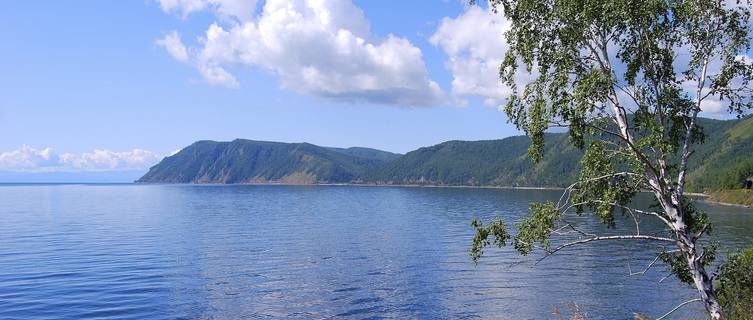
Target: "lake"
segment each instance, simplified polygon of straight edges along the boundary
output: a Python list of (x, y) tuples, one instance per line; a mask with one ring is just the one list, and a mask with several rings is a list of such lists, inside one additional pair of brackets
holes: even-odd
[[(440, 188), (329, 186), (290, 186), (126, 185), (0, 185), (0, 319), (239, 319), (243, 318), (264, 319), (460, 319), (483, 318), (508, 319), (552, 319), (555, 307), (565, 312), (570, 303), (577, 303), (591, 319), (632, 319), (634, 311), (657, 317), (683, 301), (695, 297), (695, 291), (671, 277), (659, 284), (667, 273), (665, 267), (657, 267), (642, 276), (629, 276), (629, 270), (639, 271), (655, 257), (656, 247), (636, 243), (604, 242), (563, 251), (533, 266), (539, 254), (521, 258), (509, 248), (488, 250), (478, 267), (474, 267), (469, 256), (472, 217), (488, 220), (498, 215), (513, 222), (526, 213), (529, 202), (558, 198), (559, 191)], [(715, 223), (713, 238), (725, 244), (724, 249), (753, 244), (753, 210), (699, 203)], [(588, 216), (570, 218), (590, 230), (604, 231), (597, 219)], [(694, 305), (676, 314), (676, 318), (703, 318), (701, 305)], [(632, 231), (632, 221), (618, 219), (618, 228), (607, 232)], [(644, 234), (657, 227), (649, 220), (640, 223)]]

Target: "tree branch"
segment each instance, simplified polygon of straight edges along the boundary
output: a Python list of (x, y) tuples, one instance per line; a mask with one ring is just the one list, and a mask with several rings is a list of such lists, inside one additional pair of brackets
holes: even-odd
[(658, 213), (656, 212), (651, 211), (647, 211), (636, 209), (613, 202), (609, 202), (601, 200), (592, 200), (590, 201), (608, 204), (630, 211), (646, 215), (653, 216), (659, 219), (668, 226), (672, 227), (672, 224), (665, 218)]
[(701, 237), (708, 229), (710, 226), (709, 222), (708, 224), (707, 222), (702, 228), (702, 229), (698, 231), (698, 232), (693, 235), (693, 239), (694, 241)]
[[(690, 145), (692, 137), (692, 132), (694, 128), (698, 113), (701, 111), (701, 102), (707, 97), (702, 95), (706, 80), (711, 52), (706, 51), (703, 61), (701, 72), (697, 81), (696, 103), (690, 123), (686, 131), (685, 138), (683, 145), (681, 162), (678, 175), (677, 186), (675, 196), (679, 202), (679, 198), (683, 195), (685, 185), (688, 160), (690, 156)], [(709, 23), (706, 33), (710, 34), (712, 25)], [(715, 24), (719, 24), (719, 17), (716, 15)], [(717, 6), (721, 5), (717, 0)]]
[(561, 209), (561, 204), (563, 205), (569, 202), (569, 197), (563, 204), (562, 201), (565, 196), (569, 194), (578, 184), (595, 181), (608, 178), (620, 176), (639, 176), (638, 174), (631, 172), (624, 171), (622, 172), (613, 173), (597, 177), (591, 178), (581, 181), (577, 181), (565, 188), (565, 190), (560, 198), (557, 203), (557, 207)]
[(652, 267), (657, 263), (660, 258), (662, 254), (668, 253), (679, 252), (679, 250), (671, 250), (669, 251), (663, 251), (656, 256), (654, 260), (643, 269), (643, 271), (633, 273), (630, 268), (630, 264), (628, 262), (629, 275), (633, 276), (636, 275), (643, 275)]
[(559, 246), (552, 250), (546, 250), (547, 254), (543, 257), (538, 260), (535, 264), (537, 264), (541, 261), (548, 257), (565, 248), (595, 241), (612, 240), (638, 240), (661, 241), (675, 243), (677, 242), (673, 239), (653, 236), (641, 235), (619, 235), (615, 236), (598, 236), (566, 243)]
[(702, 302), (703, 300), (699, 298), (695, 298), (697, 299), (692, 299), (684, 302), (680, 304), (665, 314), (655, 320), (660, 320), (664, 319), (670, 315), (674, 312), (686, 305), (695, 302)]

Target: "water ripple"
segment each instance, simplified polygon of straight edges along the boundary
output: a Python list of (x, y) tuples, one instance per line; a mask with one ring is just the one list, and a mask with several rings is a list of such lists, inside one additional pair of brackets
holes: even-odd
[[(647, 246), (611, 244), (574, 249), (532, 267), (535, 257), (521, 257), (506, 251), (490, 250), (477, 268), (471, 264), (468, 253), (472, 217), (488, 220), (498, 215), (514, 221), (526, 212), (529, 201), (557, 197), (556, 192), (471, 189), (281, 186), (156, 186), (127, 185), (27, 186), (0, 187), (0, 319), (308, 319), (476, 319), (481, 318), (526, 319), (550, 318), (552, 307), (562, 307), (571, 302), (579, 303), (594, 318), (629, 319), (634, 311), (658, 316), (670, 305), (694, 294), (675, 280), (656, 285), (660, 270), (642, 277), (627, 276), (627, 263), (635, 266), (651, 262), (653, 250)], [(737, 247), (753, 243), (753, 214), (742, 209), (700, 205), (711, 212), (717, 239)], [(587, 217), (573, 217), (592, 231), (603, 227)], [(693, 316), (699, 309), (690, 309), (680, 316)], [(604, 258), (616, 252), (621, 258)]]

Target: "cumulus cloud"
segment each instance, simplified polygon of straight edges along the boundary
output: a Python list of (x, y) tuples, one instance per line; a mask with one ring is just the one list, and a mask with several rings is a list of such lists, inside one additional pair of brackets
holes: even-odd
[(511, 89), (503, 85), (498, 77), (500, 64), (508, 47), (502, 33), (510, 28), (510, 23), (501, 15), (491, 13), (477, 6), (472, 6), (456, 18), (445, 17), (441, 22), (435, 33), (431, 36), (430, 41), (433, 45), (440, 47), (448, 57), (445, 65), (453, 75), (452, 88), (452, 93), (458, 103), (465, 104), (461, 97), (468, 96), (474, 96), (481, 97), (486, 105), (498, 106), (512, 93)]
[(97, 149), (91, 152), (79, 154), (73, 154), (67, 153), (60, 156), (60, 162), (67, 167), (83, 170), (127, 170), (144, 169), (149, 167), (159, 161), (161, 158), (151, 151), (140, 149), (134, 149), (130, 151), (116, 152), (104, 149)]
[(20, 149), (12, 151), (0, 153), (0, 169), (9, 170), (22, 170), (42, 168), (48, 168), (56, 166), (59, 162), (59, 157), (51, 148), (37, 149), (24, 145)]
[[(362, 10), (348, 0), (267, 0), (259, 16), (224, 26), (217, 22), (213, 23), (198, 41), (198, 47), (187, 50), (189, 62), (194, 65), (208, 83), (233, 87), (240, 85), (237, 80), (227, 69), (232, 66), (244, 66), (264, 69), (277, 76), (283, 87), (311, 95), (346, 102), (361, 102), (413, 106), (428, 106), (442, 104), (444, 100), (443, 94), (437, 83), (429, 79), (421, 51), (406, 39), (393, 35), (378, 40), (371, 32), (369, 23)], [(202, 10), (208, 7), (191, 4), (180, 10)], [(176, 47), (184, 46), (175, 32), (167, 36), (177, 38)], [(168, 52), (179, 60), (181, 55), (175, 56), (168, 45), (164, 45)], [(162, 5), (169, 12), (173, 7)], [(167, 43), (167, 37), (158, 41)]]
[[(497, 14), (477, 6), (471, 6), (456, 18), (445, 17), (429, 40), (434, 45), (440, 48), (448, 57), (445, 65), (452, 74), (452, 95), (456, 103), (462, 105), (468, 103), (463, 98), (472, 96), (479, 97), (486, 105), (499, 107), (512, 92), (510, 88), (501, 83), (499, 76), (499, 66), (509, 46), (502, 35), (510, 28), (510, 23), (501, 14)], [(709, 95), (702, 103), (701, 107), (706, 116), (718, 116), (718, 113), (726, 111), (727, 103)], [(675, 67), (678, 72), (687, 66), (689, 55), (686, 48), (680, 48)], [(515, 77), (517, 83), (530, 83), (537, 73), (529, 74), (523, 70), (519, 70)], [(682, 82), (682, 87), (690, 97), (694, 97), (697, 90), (695, 81)], [(721, 61), (712, 61), (708, 71), (714, 75), (721, 67)], [(736, 58), (747, 64), (753, 64), (753, 59), (745, 54)], [(616, 68), (624, 71), (626, 67), (618, 62)], [(609, 52), (616, 54), (617, 48), (613, 46)], [(708, 88), (704, 88), (703, 94), (708, 93)], [(613, 61), (620, 61), (613, 55)], [(626, 102), (629, 99), (620, 99)]]
[(24, 145), (17, 150), (0, 153), (0, 171), (41, 172), (82, 171), (109, 171), (132, 170), (142, 170), (148, 168), (158, 162), (161, 158), (151, 151), (140, 149), (134, 149), (130, 151), (118, 152), (102, 149), (98, 149), (91, 152), (78, 154), (68, 153), (59, 154), (50, 148), (38, 149)]

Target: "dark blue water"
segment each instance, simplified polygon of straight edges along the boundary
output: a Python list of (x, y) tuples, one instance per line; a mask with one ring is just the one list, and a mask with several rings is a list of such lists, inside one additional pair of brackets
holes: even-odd
[[(566, 305), (576, 302), (591, 319), (630, 319), (635, 311), (658, 317), (678, 303), (695, 296), (694, 291), (671, 278), (658, 284), (667, 272), (659, 267), (643, 276), (628, 276), (628, 263), (635, 272), (653, 259), (656, 248), (636, 243), (604, 243), (565, 251), (533, 266), (536, 256), (522, 258), (508, 251), (490, 250), (476, 269), (467, 255), (472, 231), (468, 224), (473, 217), (488, 219), (498, 215), (514, 221), (525, 213), (529, 202), (558, 196), (558, 192), (477, 189), (308, 186), (10, 185), (0, 186), (0, 319), (107, 319), (216, 319), (263, 318), (319, 319), (340, 318), (455, 319), (472, 318), (539, 319), (554, 318), (553, 309), (567, 310)], [(716, 225), (715, 238), (733, 248), (753, 243), (753, 211), (704, 204)], [(681, 318), (702, 318), (697, 305), (677, 315)], [(592, 218), (572, 218), (592, 230), (603, 230)], [(644, 221), (641, 227), (650, 232), (652, 224)]]

